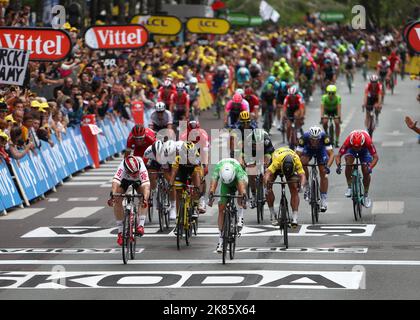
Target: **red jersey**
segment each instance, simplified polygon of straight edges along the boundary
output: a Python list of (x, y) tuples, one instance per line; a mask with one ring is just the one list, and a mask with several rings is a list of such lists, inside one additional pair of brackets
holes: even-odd
[(171, 98), (174, 93), (176, 93), (176, 91), (172, 88), (170, 91), (164, 89), (166, 88), (162, 87), (158, 90), (158, 101), (160, 102), (164, 102), (167, 107), (168, 108), (171, 102)]
[(379, 81), (377, 84), (375, 89), (373, 89), (373, 86), (370, 82), (366, 85), (365, 90), (365, 95), (367, 95), (369, 97), (377, 97), (381, 95), (382, 95), (382, 85)]
[(296, 96), (287, 95), (284, 101), (283, 110), (285, 113), (287, 110), (287, 108), (295, 109), (299, 109), (303, 110), (304, 106), (302, 98), (299, 94), (294, 95)]
[[(372, 156), (376, 154), (376, 149), (369, 134), (366, 131), (362, 130), (356, 130), (362, 133), (365, 139), (365, 142), (362, 148), (362, 150), (363, 150), (367, 149)], [(339, 154), (342, 156), (347, 153), (348, 150), (353, 148), (352, 147), (350, 143), (350, 138), (353, 132), (356, 132), (354, 131), (349, 134), (339, 151)]]
[(171, 99), (171, 103), (175, 105), (176, 110), (186, 110), (186, 108), (189, 108), (189, 103), (190, 103), (189, 99), (189, 95), (185, 92), (184, 92), (180, 95), (176, 92), (172, 94)]
[(398, 62), (400, 61), (399, 57), (397, 55), (393, 55), (391, 54), (388, 58), (388, 59), (390, 62), (390, 68), (393, 73), (395, 67), (397, 63)]
[(255, 108), (257, 105), (258, 107), (260, 102), (258, 97), (256, 95), (253, 95), (249, 96), (245, 96), (245, 99), (248, 101), (249, 105), (249, 112), (253, 113), (255, 112)]
[(180, 136), (180, 141), (187, 141), (188, 137), (191, 142), (192, 142), (196, 144), (199, 144), (201, 150), (209, 149), (209, 138), (207, 133), (204, 129), (200, 128), (201, 129), (196, 129), (190, 130), (188, 133), (188, 130), (183, 132)]
[(145, 134), (145, 138), (142, 140), (137, 142), (132, 135), (131, 131), (127, 140), (127, 149), (131, 149), (134, 150), (134, 156), (141, 157), (145, 156), (144, 155), (145, 150), (156, 141), (156, 135), (154, 131), (149, 128), (145, 128), (146, 132)]

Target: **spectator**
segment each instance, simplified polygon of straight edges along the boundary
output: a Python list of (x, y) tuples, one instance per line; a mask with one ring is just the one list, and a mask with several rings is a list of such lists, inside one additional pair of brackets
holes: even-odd
[(11, 140), (9, 144), (8, 152), (12, 158), (18, 160), (22, 158), (32, 150), (34, 149), (34, 145), (33, 143), (29, 143), (25, 145), (25, 143), (22, 136), (22, 129), (19, 127), (14, 127), (11, 129), (10, 136)]
[(50, 121), (50, 125), (51, 129), (56, 133), (57, 139), (61, 141), (62, 139), (62, 134), (66, 134), (66, 123), (64, 120), (62, 112), (59, 110), (54, 110), (51, 117)]
[[(33, 124), (32, 126), (37, 138), (38, 139), (49, 143), (52, 148), (54, 144), (54, 143), (51, 138), (49, 130), (45, 127), (41, 127), (41, 118), (39, 115), (35, 115), (33, 120)], [(39, 144), (35, 142), (36, 147), (39, 147), (40, 143), (39, 141)]]
[(3, 159), (7, 162), (5, 163), (9, 163), (10, 161), (9, 155), (6, 150), (9, 139), (9, 137), (4, 131), (0, 130), (0, 164), (3, 160)]

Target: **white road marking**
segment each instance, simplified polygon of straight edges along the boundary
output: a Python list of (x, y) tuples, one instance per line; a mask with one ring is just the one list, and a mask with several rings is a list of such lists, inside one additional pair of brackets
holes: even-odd
[(71, 181), (69, 182), (64, 183), (64, 186), (86, 186), (101, 185), (105, 182), (101, 181), (93, 182), (92, 181), (74, 182)]
[[(0, 248), (0, 255), (5, 254), (67, 254), (110, 254), (121, 254), (121, 248)], [(143, 248), (136, 248), (136, 253), (142, 253), (145, 249)]]
[(103, 184), (99, 186), (102, 188), (108, 188), (112, 187), (112, 183), (106, 183), (108, 184)]
[(373, 204), (372, 210), (372, 214), (403, 214), (404, 212), (404, 201), (374, 201)]
[(57, 218), (85, 218), (97, 212), (106, 207), (75, 207), (58, 216), (54, 217)]
[(96, 197), (77, 197), (75, 198), (68, 198), (67, 201), (72, 202), (80, 202), (78, 201), (83, 202), (81, 201), (86, 202), (91, 202), (96, 201), (100, 198)]
[[(22, 238), (41, 238), (64, 237), (95, 238), (106, 238), (115, 237), (117, 233), (117, 227), (69, 226), (56, 226), (54, 227), (40, 227), (23, 235)], [(375, 228), (375, 224), (350, 224), (336, 225), (332, 224), (328, 225), (309, 225), (304, 224), (295, 231), (289, 231), (289, 237), (304, 236), (304, 237), (323, 236), (327, 236), (334, 237), (338, 236), (349, 237), (371, 237)], [(271, 225), (264, 225), (262, 226), (245, 226), (241, 232), (241, 237), (269, 237), (267, 236), (283, 237), (278, 228)], [(156, 228), (146, 226), (144, 237), (169, 237), (174, 238), (173, 228), (162, 233)], [(199, 227), (197, 237), (219, 237), (219, 231), (217, 227)]]
[(105, 172), (106, 171), (98, 172), (87, 172), (81, 175), (82, 176), (92, 176), (107, 177), (111, 177), (115, 174), (115, 170), (111, 170), (113, 171)]
[(77, 177), (73, 177), (72, 181), (108, 181), (112, 180), (112, 176), (99, 177), (97, 176), (75, 176)]
[(104, 168), (117, 168), (119, 166), (120, 162), (117, 163), (101, 164), (99, 168), (98, 169), (94, 169), (97, 170), (102, 168), (106, 169)]
[(39, 212), (44, 210), (46, 208), (23, 208), (25, 209), (20, 209), (8, 212), (8, 214), (3, 216), (0, 216), (0, 220), (19, 220), (27, 218)]
[(118, 167), (119, 166), (114, 166), (115, 170), (113, 170), (110, 168), (103, 168), (93, 169), (86, 172), (112, 172), (116, 173), (115, 172)]
[(343, 253), (352, 254), (359, 254), (363, 253), (364, 254), (368, 252), (368, 248), (350, 248), (352, 247), (346, 248), (301, 248), (299, 247), (295, 248), (275, 247), (236, 247), (236, 253), (313, 253), (317, 254), (322, 253), (338, 253), (345, 254)]
[(394, 136), (398, 136), (407, 135), (404, 133), (402, 133), (398, 130), (394, 130), (394, 131), (386, 133), (385, 134), (385, 135)]
[[(228, 264), (286, 264), (319, 265), (370, 265), (393, 266), (420, 266), (420, 260), (366, 260), (362, 259), (358, 260), (330, 259), (261, 259), (245, 259), (229, 260)], [(0, 260), (0, 265), (121, 265), (122, 263), (120, 259), (110, 260), (63, 260), (59, 259), (55, 260), (20, 260)], [(154, 264), (171, 265), (186, 265), (191, 264), (195, 265), (212, 264), (221, 264), (221, 258), (219, 259), (199, 259), (195, 260), (187, 259), (168, 259), (146, 260), (130, 260), (129, 264), (146, 265)]]
[(382, 147), (402, 147), (404, 143), (403, 141), (386, 141), (382, 143)]
[(50, 202), (58, 202), (59, 200), (59, 198), (48, 198), (47, 201)]

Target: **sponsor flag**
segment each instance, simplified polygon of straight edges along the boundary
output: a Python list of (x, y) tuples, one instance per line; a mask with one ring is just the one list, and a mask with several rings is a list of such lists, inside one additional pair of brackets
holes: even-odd
[(276, 23), (279, 19), (280, 18), (280, 14), (271, 6), (265, 1), (261, 1), (259, 10), (260, 14), (260, 15), (264, 21), (269, 20), (271, 20)]
[(22, 86), (24, 81), (28, 62), (29, 60), (29, 55), (27, 51), (17, 49), (9, 48), (0, 48), (0, 84), (17, 85)]

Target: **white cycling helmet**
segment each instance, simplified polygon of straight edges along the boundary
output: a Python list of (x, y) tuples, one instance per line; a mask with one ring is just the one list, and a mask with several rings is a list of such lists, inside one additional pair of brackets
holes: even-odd
[(162, 155), (163, 147), (164, 149), (163, 142), (159, 140), (157, 140), (154, 144), (152, 148), (154, 149), (155, 156), (156, 155)]
[(164, 87), (171, 87), (172, 85), (172, 81), (168, 79), (167, 78), (164, 82)]
[(321, 136), (322, 132), (321, 128), (317, 126), (314, 126), (309, 129), (310, 138), (315, 139), (319, 139)]
[(184, 90), (185, 88), (185, 83), (183, 82), (179, 82), (178, 84), (177, 82), (176, 89), (179, 90)]
[(241, 88), (237, 88), (239, 89), (236, 89), (235, 93), (238, 94), (240, 94), (242, 97), (244, 94), (244, 90)]
[(247, 68), (246, 67), (242, 67), (239, 69), (239, 73), (243, 75), (247, 73)]
[(245, 67), (246, 63), (246, 61), (244, 60), (240, 60), (239, 63), (240, 68), (241, 67)]
[(233, 182), (235, 178), (236, 174), (233, 166), (231, 163), (227, 163), (222, 166), (219, 176), (220, 176), (221, 181), (225, 184), (229, 184)]
[(163, 145), (163, 153), (165, 157), (166, 157), (170, 156), (174, 154), (176, 150), (176, 145), (174, 141), (172, 140), (167, 140)]
[(162, 112), (166, 110), (166, 106), (164, 102), (157, 102), (155, 106), (155, 110), (158, 112)]
[(197, 84), (198, 82), (197, 78), (196, 77), (192, 77), (191, 79), (190, 77), (189, 83), (192, 84)]

